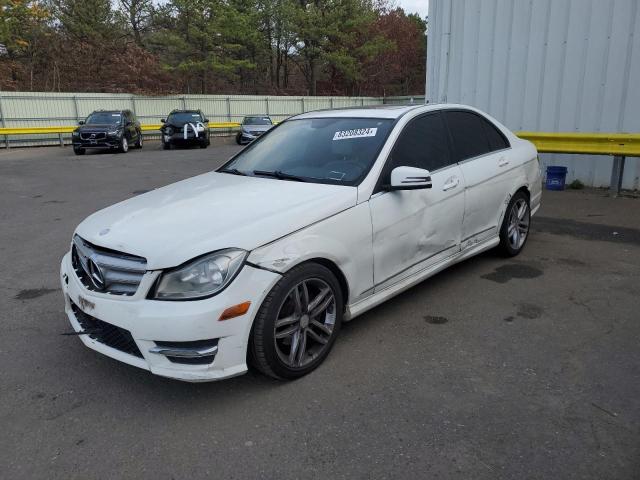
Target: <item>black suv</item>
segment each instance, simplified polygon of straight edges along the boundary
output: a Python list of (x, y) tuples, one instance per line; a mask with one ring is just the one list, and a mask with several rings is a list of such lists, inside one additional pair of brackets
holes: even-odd
[(131, 144), (138, 148), (142, 148), (143, 140), (140, 124), (133, 113), (129, 110), (115, 110), (111, 111), (99, 110), (91, 113), (85, 120), (79, 122), (80, 126), (73, 131), (72, 136), (73, 149), (76, 155), (83, 155), (87, 149), (116, 149), (126, 154)]
[(206, 148), (210, 143), (210, 134), (208, 124), (209, 121), (200, 110), (172, 110), (166, 120), (162, 118), (161, 136), (163, 148), (167, 150), (173, 145), (186, 146), (193, 145), (197, 145), (201, 148)]

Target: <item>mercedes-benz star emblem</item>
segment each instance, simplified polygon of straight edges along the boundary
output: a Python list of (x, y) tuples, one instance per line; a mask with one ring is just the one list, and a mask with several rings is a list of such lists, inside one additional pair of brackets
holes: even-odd
[(88, 270), (89, 275), (93, 283), (98, 290), (103, 290), (105, 286), (105, 282), (103, 274), (100, 267), (93, 259), (89, 259), (87, 264)]

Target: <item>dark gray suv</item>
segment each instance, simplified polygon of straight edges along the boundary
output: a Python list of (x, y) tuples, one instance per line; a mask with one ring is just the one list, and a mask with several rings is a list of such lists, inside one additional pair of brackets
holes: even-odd
[(127, 152), (131, 146), (142, 149), (143, 139), (140, 124), (131, 110), (100, 110), (92, 112), (84, 121), (79, 121), (79, 126), (72, 133), (73, 148), (76, 155), (83, 155), (87, 149), (103, 149), (117, 150), (123, 153)]

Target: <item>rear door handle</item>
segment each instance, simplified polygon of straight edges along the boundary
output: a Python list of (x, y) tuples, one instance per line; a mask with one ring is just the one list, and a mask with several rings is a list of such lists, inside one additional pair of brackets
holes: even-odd
[(447, 191), (452, 189), (458, 186), (459, 182), (458, 178), (454, 176), (454, 177), (449, 178), (443, 186), (443, 191)]
[(498, 164), (499, 167), (503, 167), (509, 164), (509, 160), (507, 158), (503, 157), (499, 159)]

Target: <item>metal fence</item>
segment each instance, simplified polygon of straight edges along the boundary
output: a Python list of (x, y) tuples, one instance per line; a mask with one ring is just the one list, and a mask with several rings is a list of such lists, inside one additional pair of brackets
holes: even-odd
[[(5, 128), (54, 127), (72, 126), (95, 110), (102, 109), (108, 110), (131, 109), (143, 124), (158, 124), (172, 109), (200, 109), (211, 122), (239, 122), (246, 115), (268, 114), (276, 123), (298, 113), (321, 109), (385, 104), (424, 103), (424, 97), (336, 97), (224, 95), (186, 95), (155, 97), (129, 95), (125, 94), (85, 93), (0, 92), (0, 127)], [(4, 137), (5, 146), (14, 145), (19, 146), (45, 144), (54, 144), (60, 142), (58, 135), (13, 135)], [(70, 137), (66, 133), (61, 139), (68, 141)]]

